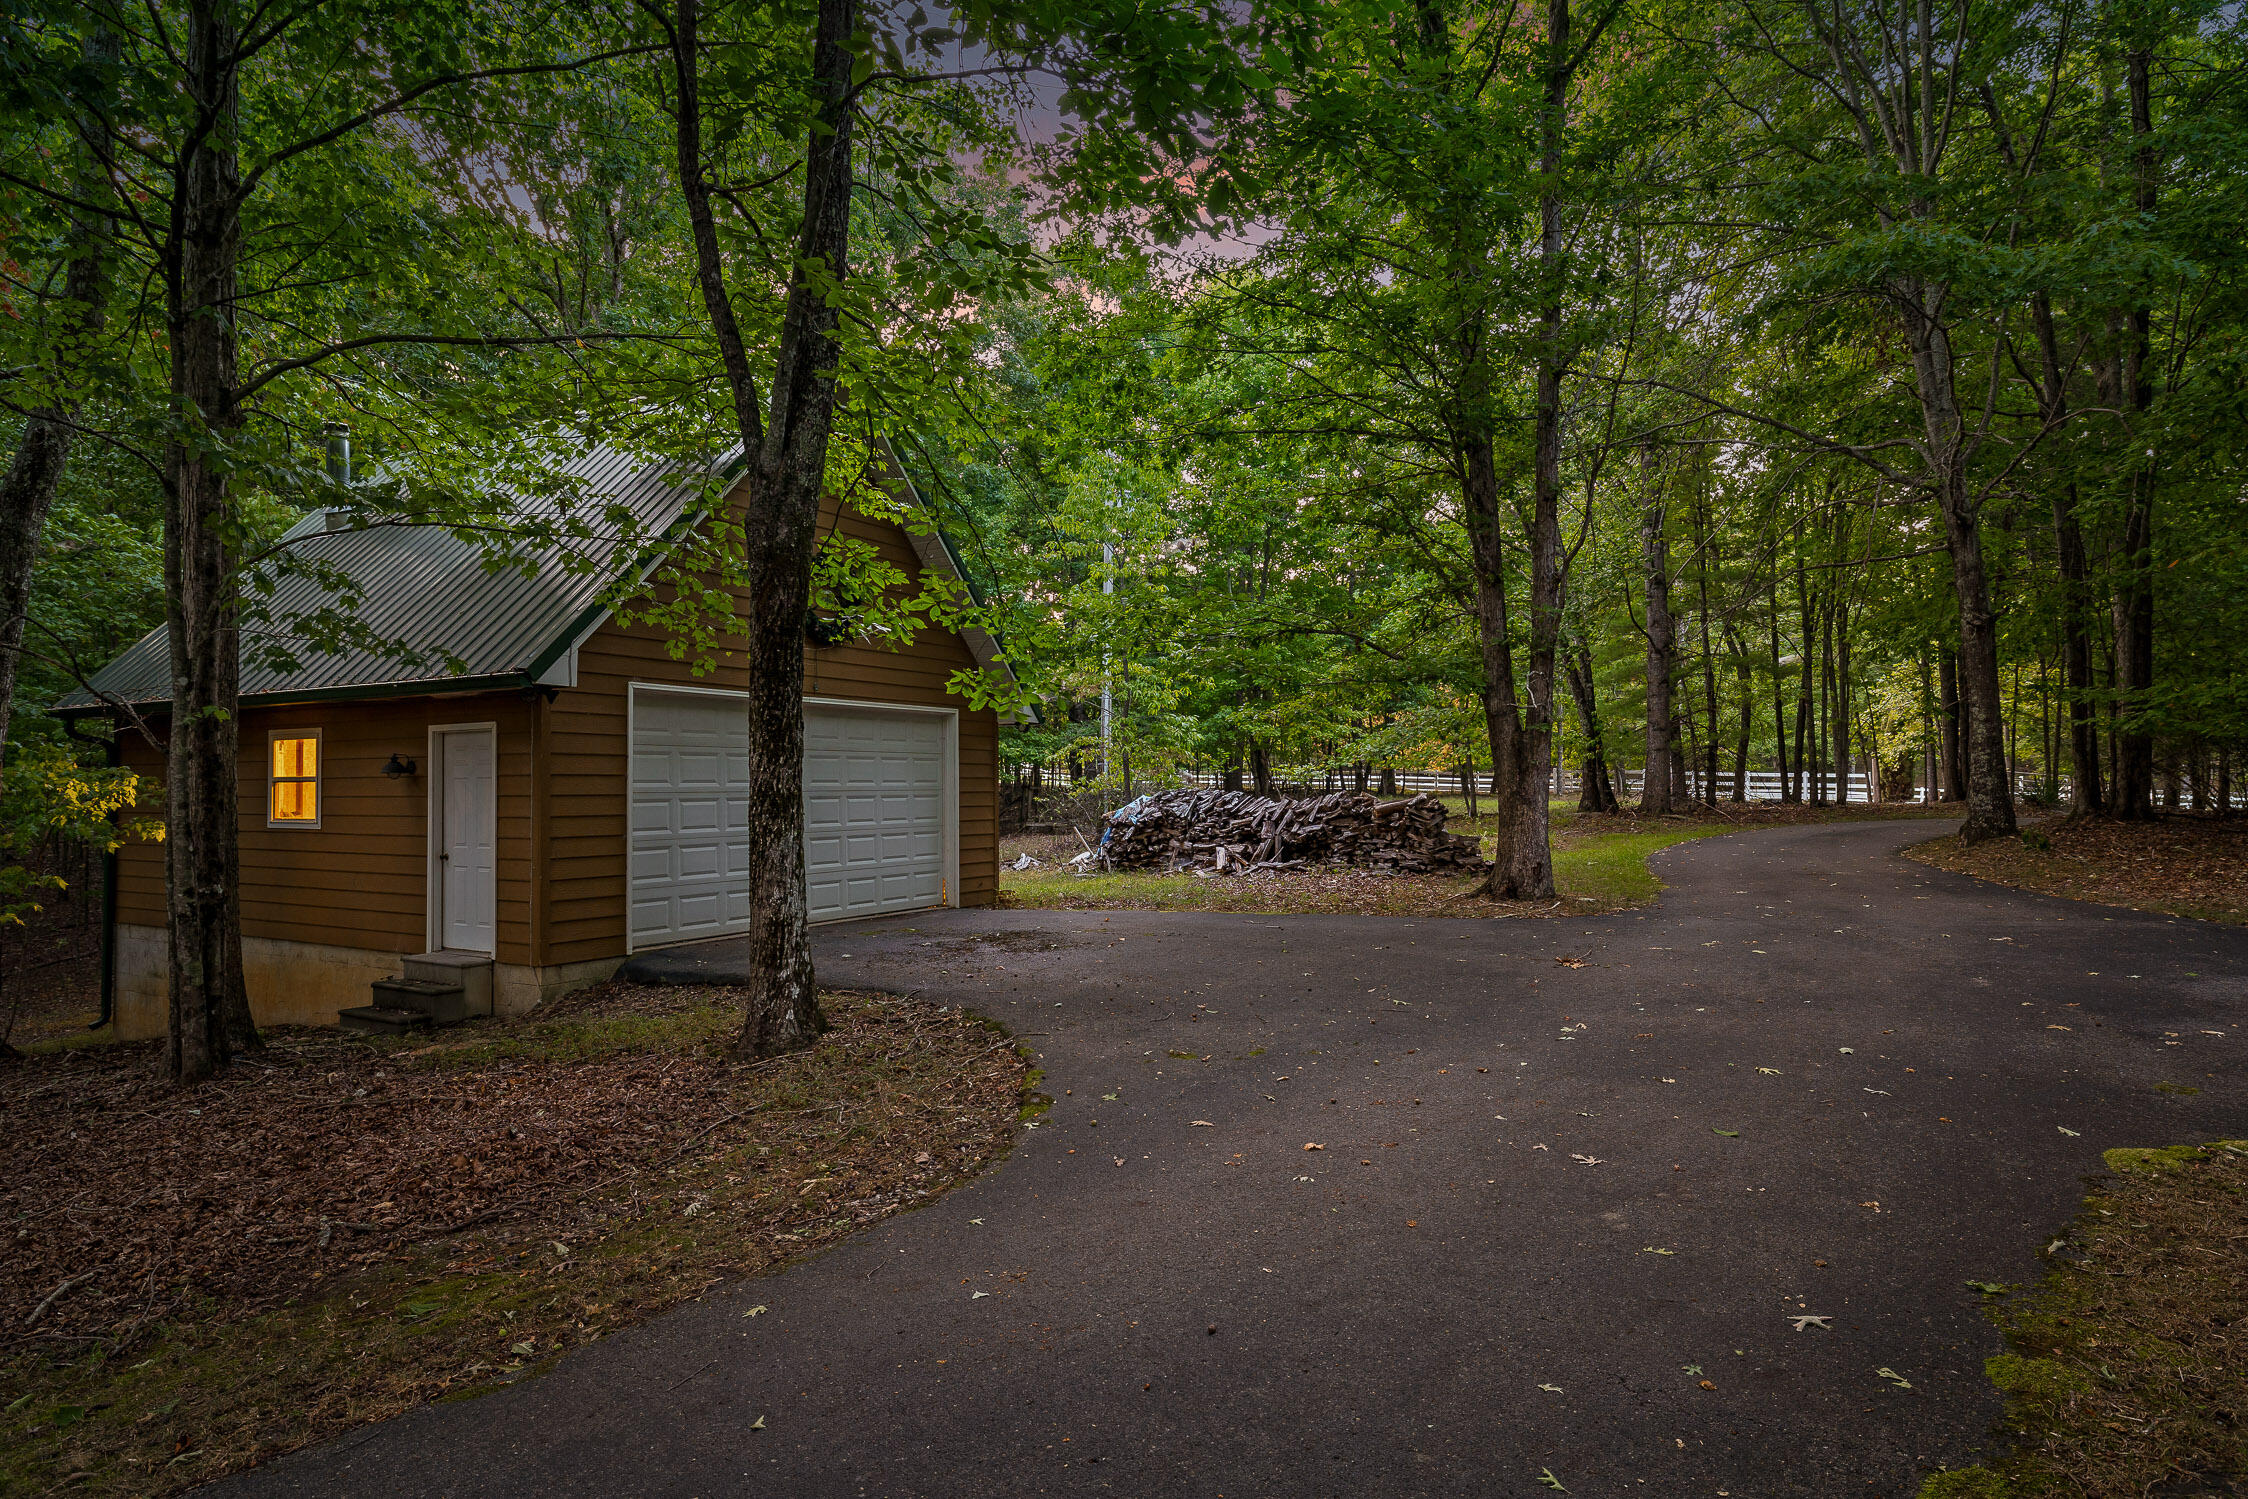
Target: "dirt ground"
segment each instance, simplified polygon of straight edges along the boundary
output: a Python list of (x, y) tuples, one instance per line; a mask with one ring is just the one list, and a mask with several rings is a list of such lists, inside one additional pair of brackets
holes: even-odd
[(1967, 846), (1946, 838), (1909, 851), (1909, 856), (1937, 867), (2049, 895), (2234, 924), (2248, 923), (2248, 819), (2174, 813), (2149, 823), (2118, 823), (2092, 817), (2073, 822), (2055, 818), (2025, 825), (2023, 837)]
[(41, 1041), (83, 1034), (99, 1014), (99, 937), (98, 892), (86, 892), (88, 898), (60, 901), (30, 916), (23, 925), (0, 931), (0, 969), (6, 976), (4, 992), (0, 992), (0, 1040), (22, 1047)]
[(0, 1112), (9, 1120), (11, 1151), (0, 1159), (0, 1208), (16, 1231), (0, 1266), (0, 1365), (14, 1394), (0, 1421), (0, 1492), (44, 1492), (81, 1473), (78, 1492), (149, 1494), (189, 1485), (431, 1398), (504, 1380), (728, 1276), (766, 1269), (934, 1196), (1009, 1148), (1024, 1101), (1026, 1065), (1008, 1037), (953, 1008), (889, 995), (825, 995), (833, 1028), (812, 1051), (741, 1065), (724, 1053), (741, 1006), (734, 991), (609, 984), (520, 1020), (480, 1022), (418, 1038), (367, 1038), (334, 1031), (282, 1030), (214, 1083), (178, 1090), (160, 1079), (156, 1043), (83, 1046), (0, 1064)]

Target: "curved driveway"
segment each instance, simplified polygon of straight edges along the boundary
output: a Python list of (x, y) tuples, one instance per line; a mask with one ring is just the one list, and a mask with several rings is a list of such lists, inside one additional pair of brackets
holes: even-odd
[(996, 1016), (1037, 1047), (1056, 1106), (999, 1167), (941, 1201), (786, 1273), (732, 1286), (569, 1357), (551, 1374), (481, 1399), (430, 1407), (236, 1481), (246, 1493), (486, 1496), (1545, 1495), (1548, 1472), (1574, 1496), (1910, 1495), (1925, 1467), (1973, 1458), (1999, 1409), (1980, 1364), (1999, 1345), (1967, 1280), (2028, 1282), (2109, 1147), (2248, 1135), (2239, 1028), (2248, 991), (2248, 932), (2063, 902), (1978, 884), (1893, 857), (1929, 824), (1818, 825), (1699, 840), (1657, 856), (1671, 889), (1647, 911), (1541, 922), (956, 910), (823, 931), (823, 984), (915, 990)]

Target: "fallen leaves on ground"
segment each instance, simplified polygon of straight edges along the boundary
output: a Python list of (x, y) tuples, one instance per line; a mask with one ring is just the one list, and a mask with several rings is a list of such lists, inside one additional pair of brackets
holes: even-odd
[(0, 1368), (23, 1397), (0, 1418), (0, 1491), (42, 1491), (81, 1471), (75, 1492), (149, 1495), (198, 1482), (435, 1397), (492, 1383), (736, 1274), (764, 1269), (931, 1197), (1007, 1147), (1021, 1107), (1026, 1065), (1008, 1039), (960, 1011), (892, 995), (825, 995), (832, 1029), (812, 1048), (762, 1063), (734, 1064), (722, 1050), (741, 1012), (738, 992), (610, 984), (518, 1020), (482, 1021), (413, 1043), (291, 1030), (211, 1084), (178, 1090), (159, 1078), (160, 1045), (121, 1045), (28, 1059), (0, 1069), (0, 1102), (18, 1147), (0, 1166), (0, 1204), (20, 1230), (0, 1268)]
[(2248, 923), (2248, 819), (2173, 814), (2148, 823), (2121, 823), (2099, 818), (2045, 821), (2026, 828), (2022, 837), (1990, 839), (1973, 846), (1945, 837), (1907, 850), (1907, 856), (1943, 869), (2050, 895), (2231, 923)]

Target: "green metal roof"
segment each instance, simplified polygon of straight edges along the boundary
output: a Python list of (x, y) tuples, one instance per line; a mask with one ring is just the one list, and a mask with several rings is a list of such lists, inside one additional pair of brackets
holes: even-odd
[[(347, 524), (330, 530), (330, 512), (313, 512), (284, 536), (282, 545), (318, 568), (349, 576), (361, 595), (355, 614), (371, 636), (389, 648), (322, 651), (296, 640), (294, 625), (335, 607), (336, 595), (319, 577), (292, 571), (276, 579), (266, 606), (272, 621), (257, 628), (287, 645), (293, 660), (276, 663), (246, 638), (240, 692), (245, 704), (412, 696), (529, 687), (607, 617), (605, 592), (629, 572), (642, 572), (653, 563), (648, 544), (691, 525), (729, 489), (738, 468), (737, 449), (704, 467), (651, 460), (606, 446), (579, 447), (542, 488), (565, 496), (573, 514), (601, 517), (619, 506), (630, 519), (621, 526), (578, 526), (594, 533), (565, 543), (576, 566), (554, 550), (528, 558), (533, 568), (492, 566), (492, 549), (437, 524)], [(160, 625), (53, 707), (63, 717), (104, 712), (125, 704), (141, 710), (161, 709), (170, 699), (168, 630)], [(908, 532), (923, 565), (961, 576), (942, 535)], [(993, 641), (979, 629), (962, 633), (985, 668), (1011, 674)], [(518, 514), (551, 523), (566, 500), (558, 498), (518, 500)], [(920, 501), (885, 443), (890, 480)]]
[[(282, 538), (285, 548), (311, 565), (348, 575), (362, 594), (355, 615), (373, 637), (394, 648), (322, 651), (292, 639), (295, 624), (335, 606), (336, 596), (319, 577), (293, 572), (277, 577), (267, 604), (270, 623), (246, 627), (286, 644), (295, 661), (274, 663), (255, 638), (245, 638), (241, 688), (244, 703), (403, 695), (526, 685), (602, 617), (601, 594), (638, 559), (636, 544), (664, 534), (715, 499), (730, 467), (724, 460), (705, 469), (653, 461), (604, 446), (589, 446), (558, 467), (556, 494), (566, 496), (572, 515), (599, 517), (622, 505), (630, 523), (617, 526), (588, 522), (565, 545), (576, 565), (555, 549), (528, 558), (532, 568), (491, 566), (491, 547), (457, 535), (440, 524), (347, 524), (330, 530), (330, 512), (312, 513)], [(65, 716), (121, 703), (158, 708), (170, 700), (168, 631), (160, 625), (55, 706)], [(553, 523), (561, 514), (562, 498), (519, 501), (518, 512), (531, 520)]]

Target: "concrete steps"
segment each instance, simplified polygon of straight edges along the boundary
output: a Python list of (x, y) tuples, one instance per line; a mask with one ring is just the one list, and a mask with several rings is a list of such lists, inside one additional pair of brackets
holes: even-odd
[(373, 982), (370, 1004), (341, 1011), (338, 1023), (345, 1028), (369, 1034), (398, 1034), (457, 1024), (470, 1017), (492, 1013), (492, 959), (486, 955), (437, 950), (404, 958), (402, 976)]
[(343, 1010), (338, 1014), (338, 1023), (342, 1028), (368, 1034), (389, 1035), (406, 1034), (431, 1028), (434, 1023), (429, 1015), (415, 1010), (397, 1009), (372, 1004)]

